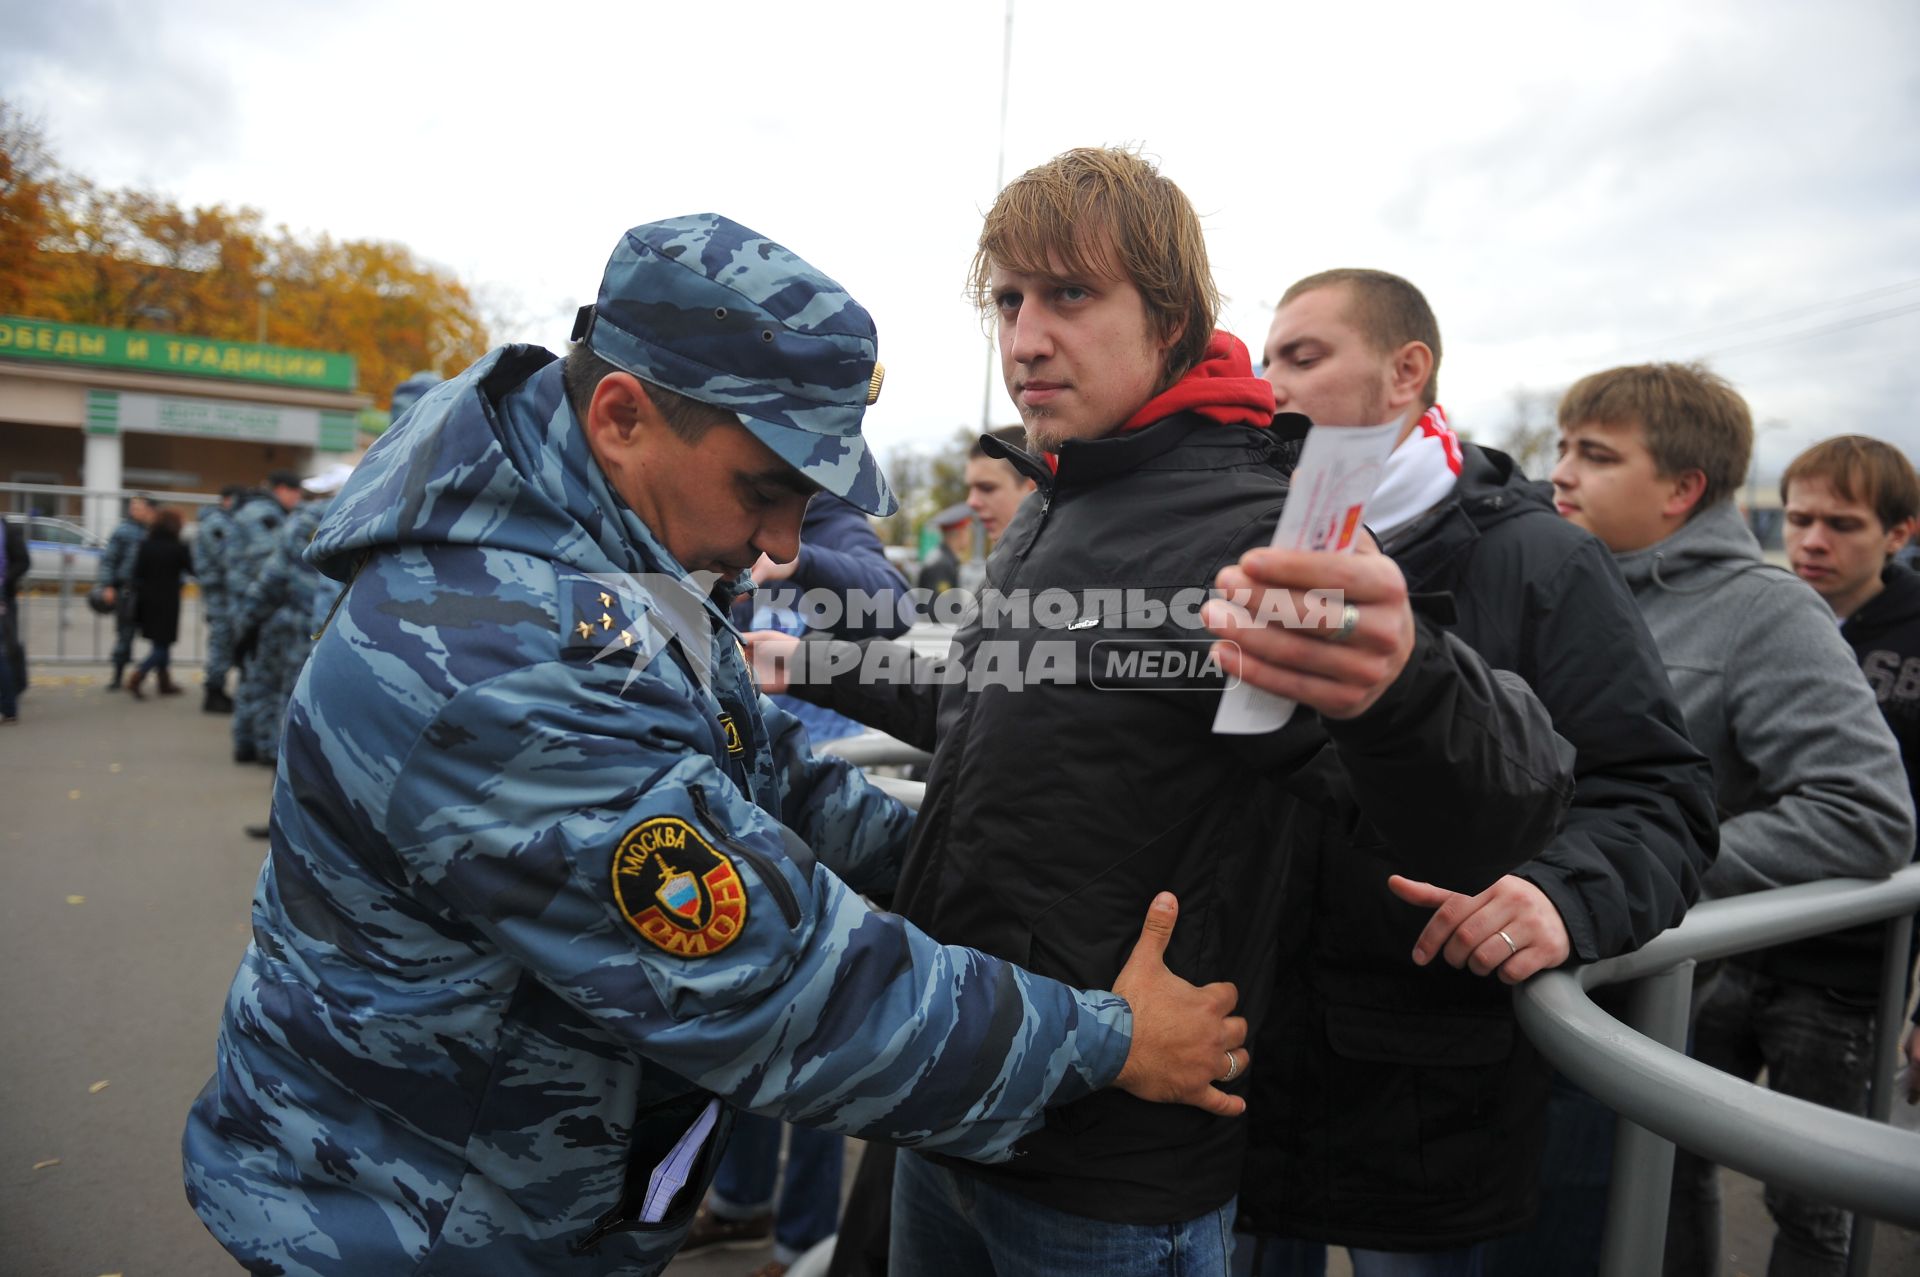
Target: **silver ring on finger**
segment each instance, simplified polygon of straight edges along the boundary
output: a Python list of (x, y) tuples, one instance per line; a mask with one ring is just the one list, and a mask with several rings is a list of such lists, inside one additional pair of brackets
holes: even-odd
[(1518, 952), (1519, 947), (1508, 933), (1503, 929), (1496, 933), (1508, 946), (1510, 951), (1509, 956), (1510, 958)]
[(1226, 1054), (1229, 1066), (1228, 1071), (1223, 1079), (1219, 1079), (1223, 1083), (1230, 1083), (1237, 1077), (1240, 1071), (1240, 1065), (1232, 1050), (1228, 1050)]
[(1359, 622), (1360, 614), (1357, 606), (1349, 602), (1344, 603), (1339, 626), (1327, 633), (1327, 641), (1335, 643), (1343, 643), (1349, 640), (1355, 631)]

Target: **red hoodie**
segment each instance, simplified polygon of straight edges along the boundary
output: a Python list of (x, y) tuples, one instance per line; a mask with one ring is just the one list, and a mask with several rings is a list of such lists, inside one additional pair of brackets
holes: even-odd
[(1199, 363), (1170, 388), (1150, 400), (1120, 427), (1122, 431), (1138, 429), (1181, 412), (1192, 412), (1220, 424), (1245, 424), (1263, 428), (1269, 425), (1276, 409), (1271, 384), (1253, 375), (1250, 355), (1244, 344), (1230, 333), (1215, 330)]

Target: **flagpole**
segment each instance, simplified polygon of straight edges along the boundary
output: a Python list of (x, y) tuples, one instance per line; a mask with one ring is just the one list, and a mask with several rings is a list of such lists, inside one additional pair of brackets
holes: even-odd
[[(1006, 0), (1003, 42), (1002, 86), (999, 122), (998, 150), (994, 190), (996, 198), (1003, 187), (1006, 155), (1006, 128), (1009, 98), (1011, 51), (1014, 22), (1014, 0)], [(997, 341), (990, 339), (988, 343), (980, 423), (981, 434), (991, 429), (991, 411), (996, 369)]]

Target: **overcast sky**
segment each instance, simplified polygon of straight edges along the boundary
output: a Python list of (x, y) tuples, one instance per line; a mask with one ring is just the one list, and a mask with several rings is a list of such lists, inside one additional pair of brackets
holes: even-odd
[[(1515, 389), (1557, 390), (1584, 372), (1641, 359), (1707, 357), (1754, 405), (1763, 475), (1818, 438), (1854, 430), (1920, 448), (1920, 6), (1909, 0), (1441, 4), (1016, 0), (1005, 147), (1008, 177), (1075, 144), (1138, 143), (1188, 194), (1204, 217), (1228, 326), (1258, 351), (1272, 303), (1292, 279), (1333, 265), (1375, 266), (1407, 275), (1434, 303), (1446, 345), (1440, 396), (1462, 428), (1497, 441)], [(987, 343), (960, 290), (980, 219), (997, 186), (1004, 0), (892, 3), (281, 4), (257, 0), (0, 0), (0, 94), (42, 121), (64, 165), (107, 185), (146, 185), (187, 204), (249, 204), (298, 231), (399, 241), (473, 285), (510, 338), (560, 348), (622, 230), (663, 216), (718, 210), (781, 241), (842, 281), (876, 316), (888, 386), (867, 427), (884, 449), (938, 442), (981, 417)], [(995, 375), (992, 420), (1014, 420)]]

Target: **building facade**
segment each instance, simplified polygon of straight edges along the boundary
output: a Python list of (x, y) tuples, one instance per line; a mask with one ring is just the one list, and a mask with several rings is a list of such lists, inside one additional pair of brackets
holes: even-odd
[[(82, 508), (38, 511), (81, 519), (96, 535), (106, 535), (118, 516), (118, 491), (145, 489), (164, 500), (167, 493), (210, 494), (231, 483), (257, 485), (273, 469), (307, 474), (356, 454), (367, 396), (358, 392), (354, 359), (345, 354), (213, 340), (175, 333), (97, 328), (22, 317), (0, 316), (0, 483), (65, 485), (90, 490)], [(8, 511), (26, 509), (17, 491), (5, 499)]]

